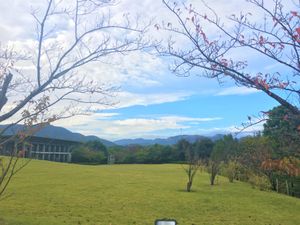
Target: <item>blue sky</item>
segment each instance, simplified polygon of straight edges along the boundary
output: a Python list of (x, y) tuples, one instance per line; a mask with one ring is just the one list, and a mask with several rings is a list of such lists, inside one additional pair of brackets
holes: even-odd
[[(125, 89), (131, 93), (135, 93), (135, 99), (120, 97), (119, 102), (111, 109), (97, 110), (90, 116), (83, 119), (79, 119), (78, 123), (70, 126), (71, 130), (87, 134), (94, 134), (111, 140), (115, 140), (123, 138), (150, 138), (165, 137), (182, 134), (199, 134), (209, 136), (220, 133), (235, 133), (241, 127), (242, 123), (247, 121), (248, 116), (258, 116), (261, 111), (266, 111), (279, 104), (261, 92), (243, 87), (236, 87), (231, 81), (226, 81), (221, 85), (214, 80), (211, 80), (197, 76), (183, 77), (178, 77), (165, 69), (164, 81), (160, 80), (159, 84), (153, 86), (137, 87), (132, 86), (131, 89)], [(262, 124), (249, 128), (249, 132), (255, 132), (262, 129)], [(150, 75), (151, 79), (155, 79), (155, 75)], [(132, 101), (131, 104), (125, 100)]]
[[(189, 77), (179, 77), (172, 73), (169, 69), (173, 62), (172, 58), (161, 57), (154, 52), (133, 52), (127, 55), (118, 55), (107, 58), (105, 62), (92, 63), (80, 69), (80, 73), (87, 74), (93, 79), (102, 83), (109, 83), (121, 88), (111, 100), (114, 104), (110, 107), (98, 105), (92, 106), (92, 112), (87, 115), (79, 115), (72, 118), (55, 122), (55, 124), (86, 135), (95, 135), (110, 140), (115, 140), (125, 138), (147, 138), (166, 137), (181, 134), (191, 134), (212, 135), (220, 133), (228, 133), (237, 131), (236, 127), (240, 127), (243, 122), (247, 121), (247, 116), (257, 116), (262, 111), (269, 110), (278, 104), (268, 96), (255, 90), (237, 86), (230, 80), (223, 80), (222, 85), (215, 80), (201, 77), (203, 71), (193, 71)], [(37, 50), (33, 48), (35, 42), (33, 20), (29, 12), (32, 5), (43, 9), (43, 5), (40, 1), (34, 0), (29, 1), (13, 0), (9, 2), (0, 1), (0, 19), (0, 43), (13, 45), (16, 49), (20, 48), (31, 49), (33, 53)], [(176, 22), (159, 0), (145, 0), (142, 5), (139, 0), (122, 0), (111, 12), (113, 18), (118, 18), (118, 15), (128, 11), (133, 15), (142, 13), (144, 19), (155, 18), (156, 23), (162, 20)], [(247, 59), (248, 63), (247, 71), (250, 73), (284, 71), (279, 65), (272, 61), (258, 56), (252, 51), (243, 51), (232, 52), (232, 58)], [(211, 3), (212, 7), (218, 12), (220, 17), (224, 19), (229, 15), (244, 9), (258, 13), (246, 1), (236, 0), (229, 1), (219, 0)], [(68, 42), (68, 24), (57, 20), (58, 27), (63, 27), (59, 37), (63, 41)], [(28, 73), (33, 72), (35, 67), (29, 63), (21, 66)], [(158, 31), (152, 30), (151, 36), (165, 39), (165, 34)], [(263, 129), (261, 124), (251, 128), (249, 132)], [(200, 1), (192, 0), (190, 2), (197, 7)], [(177, 40), (180, 46), (184, 47), (185, 41)], [(272, 0), (265, 0), (266, 4), (272, 4)], [(53, 110), (59, 110), (62, 105), (58, 105)], [(259, 21), (260, 16), (254, 17)]]
[(192, 118), (210, 118), (213, 120), (203, 121), (183, 121), (180, 124), (188, 128), (176, 129), (167, 129), (163, 130), (158, 133), (156, 131), (150, 132), (146, 135), (150, 137), (168, 136), (182, 134), (197, 134), (212, 135), (218, 133), (230, 132), (230, 129), (235, 126), (240, 127), (242, 123), (246, 121), (248, 116), (257, 116), (260, 111), (267, 111), (278, 104), (262, 93), (252, 93), (254, 94), (242, 95), (228, 95), (224, 96), (212, 95), (197, 95), (197, 94), (187, 97), (186, 99), (174, 102), (143, 106), (135, 106), (112, 110), (106, 110), (110, 113), (117, 113), (117, 115), (111, 117), (110, 120), (120, 120), (136, 118), (141, 119), (154, 119), (162, 117), (173, 116)]

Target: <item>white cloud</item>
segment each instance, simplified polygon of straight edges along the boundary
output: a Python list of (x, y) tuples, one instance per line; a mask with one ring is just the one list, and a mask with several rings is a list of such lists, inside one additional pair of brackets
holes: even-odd
[(249, 125), (246, 129), (244, 126), (240, 125), (234, 125), (223, 127), (222, 126), (218, 127), (214, 127), (205, 129), (199, 128), (194, 130), (193, 132), (197, 132), (197, 134), (201, 134), (211, 136), (211, 135), (220, 134), (228, 134), (230, 133), (239, 136), (252, 135), (263, 130), (263, 126), (264, 122), (262, 121), (263, 122), (250, 126)]
[(165, 93), (151, 93), (147, 94), (143, 93), (120, 92), (117, 97), (119, 104), (115, 105), (114, 107), (118, 108), (131, 107), (129, 106), (139, 105), (146, 106), (155, 104), (159, 104), (171, 102), (181, 101), (186, 99), (193, 94), (190, 92), (185, 92)]
[(122, 88), (126, 88), (127, 86), (140, 88), (139, 87), (149, 88), (161, 85), (160, 80), (164, 77), (167, 70), (167, 66), (163, 64), (162, 59), (149, 54), (145, 52), (136, 51), (123, 55), (117, 55), (106, 57), (105, 62), (94, 62), (87, 65), (81, 68), (81, 74), (85, 74), (86, 77), (103, 82), (111, 83)]
[[(113, 84), (122, 88), (114, 100), (120, 103), (113, 106), (115, 109), (137, 105), (141, 105), (146, 106), (156, 104), (186, 100), (190, 96), (204, 90), (199, 87), (190, 89), (185, 80), (181, 79), (176, 80), (182, 87), (181, 91), (170, 89), (165, 91), (165, 87), (170, 80), (167, 76), (172, 76), (167, 71), (167, 66), (168, 62), (156, 56), (148, 54), (144, 52), (133, 52), (129, 54), (105, 58), (105, 60), (93, 63), (81, 68), (80, 75), (93, 79), (101, 83)], [(155, 118), (116, 119), (113, 117), (120, 116), (116, 113), (96, 113), (89, 116), (76, 116), (70, 119), (59, 121), (56, 124), (87, 134), (93, 134), (110, 139), (116, 139), (126, 137), (139, 137), (143, 135), (151, 135), (148, 133), (169, 129), (174, 130), (183, 129), (187, 129), (192, 125), (222, 119), (220, 118), (197, 118), (174, 116), (162, 116)], [(34, 6), (44, 4), (39, 0), (24, 1), (18, 0), (12, 0), (10, 1), (0, 1), (0, 19), (1, 23), (0, 28), (0, 39), (3, 44), (10, 43), (16, 47), (28, 50), (36, 44), (33, 19), (29, 14), (30, 5)], [(162, 4), (161, 0), (145, 0), (141, 5), (141, 1), (123, 0), (112, 12), (115, 20), (121, 19), (120, 15), (129, 11), (133, 16), (137, 13), (141, 14), (144, 21), (156, 16), (155, 22), (168, 21), (175, 22), (176, 20)], [(218, 13), (222, 17), (229, 15), (242, 9), (248, 10), (240, 0), (230, 1), (226, 0), (208, 2)], [(242, 95), (256, 93), (257, 90), (240, 87), (230, 87), (217, 92), (215, 95), (223, 96), (228, 95)], [(29, 74), (34, 73), (35, 68), (32, 63), (19, 65)], [(65, 47), (70, 44), (68, 36), (62, 32), (57, 38), (66, 43)], [(165, 33), (152, 30), (149, 35), (160, 38), (164, 37)], [(215, 132), (223, 130), (233, 130), (232, 126), (226, 128), (212, 128)], [(54, 108), (55, 111), (59, 111), (65, 107), (63, 102)], [(107, 107), (96, 105), (91, 109), (96, 110), (108, 109)], [(68, 24), (61, 24), (60, 28), (67, 29)], [(196, 5), (201, 1), (191, 0)], [(271, 0), (266, 0), (266, 4), (270, 4)], [(185, 43), (181, 40), (177, 40), (181, 44)], [(240, 52), (236, 57), (240, 59)], [(200, 84), (204, 87), (209, 88), (204, 84)], [(161, 87), (160, 91), (154, 88)], [(167, 82), (161, 82), (167, 80)]]
[[(87, 135), (96, 135), (102, 138), (106, 138), (110, 140), (116, 140), (122, 138), (133, 138), (149, 136), (153, 135), (153, 133), (157, 133), (158, 136), (160, 132), (165, 131), (172, 132), (177, 131), (181, 129), (187, 129), (192, 126), (187, 122), (193, 122), (204, 123), (208, 122), (223, 119), (218, 117), (214, 118), (195, 118), (191, 117), (169, 116), (161, 116), (150, 118), (138, 118), (114, 119), (113, 117), (117, 115), (109, 114), (104, 116), (100, 113), (97, 113), (89, 116), (77, 116), (73, 118), (65, 120), (56, 122), (56, 124)], [(108, 119), (107, 119), (110, 115), (112, 118)]]
[[(114, 97), (108, 99), (108, 104), (94, 104), (91, 106), (89, 106), (89, 111), (98, 111), (112, 109), (116, 110), (117, 109), (125, 108), (135, 106), (147, 106), (174, 102), (187, 100), (194, 93), (188, 92), (154, 93), (139, 93), (122, 91), (120, 92), (116, 92)], [(64, 102), (61, 102), (56, 105), (56, 112), (59, 109), (63, 109), (66, 105)], [(84, 106), (78, 106), (79, 111), (84, 111), (86, 107)]]
[(216, 96), (220, 96), (235, 95), (246, 95), (256, 93), (260, 92), (259, 91), (259, 90), (251, 88), (245, 87), (241, 87), (235, 86), (237, 87), (233, 87), (225, 88), (215, 94)]
[(224, 118), (219, 117), (214, 117), (198, 118), (191, 117), (175, 116), (162, 116), (164, 117), (160, 117), (164, 119), (172, 120), (180, 122), (206, 122), (220, 120)]
[(95, 115), (97, 118), (98, 119), (104, 119), (102, 120), (107, 119), (108, 119), (112, 117), (114, 117), (120, 115), (120, 113), (95, 113), (94, 117)]

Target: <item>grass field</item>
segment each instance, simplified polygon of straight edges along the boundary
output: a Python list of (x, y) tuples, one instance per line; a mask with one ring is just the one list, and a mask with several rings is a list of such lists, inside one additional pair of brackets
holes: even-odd
[(207, 173), (199, 173), (195, 179), (192, 193), (184, 192), (186, 177), (180, 165), (124, 165), (86, 166), (40, 161), (33, 161), (15, 177), (8, 190), (6, 198), (0, 201), (0, 224), (15, 225), (61, 225), (65, 224), (76, 225), (82, 224), (91, 225), (153, 225), (154, 220), (158, 218), (175, 218), (182, 225), (198, 225), (203, 224), (222, 225), (226, 224), (253, 225), (300, 225), (300, 200), (279, 194), (268, 192), (263, 192), (252, 188), (246, 183), (230, 183), (224, 178), (219, 178), (218, 185), (210, 187)]

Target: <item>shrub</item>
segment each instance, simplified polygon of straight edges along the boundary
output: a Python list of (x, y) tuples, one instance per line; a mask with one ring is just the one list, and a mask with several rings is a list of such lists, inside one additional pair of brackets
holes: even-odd
[(103, 152), (97, 151), (93, 151), (83, 146), (79, 147), (72, 152), (72, 162), (75, 163), (94, 164), (102, 164), (107, 162), (107, 157), (105, 156)]
[(222, 174), (228, 178), (229, 180), (229, 182), (233, 182), (235, 178), (236, 180), (238, 177), (239, 167), (240, 169), (241, 165), (235, 161), (231, 160), (226, 164), (223, 164), (222, 169)]
[(258, 175), (253, 173), (253, 174), (250, 175), (249, 178), (248, 182), (252, 185), (253, 188), (259, 188), (259, 190), (270, 190), (271, 188), (271, 184), (267, 176), (263, 175)]

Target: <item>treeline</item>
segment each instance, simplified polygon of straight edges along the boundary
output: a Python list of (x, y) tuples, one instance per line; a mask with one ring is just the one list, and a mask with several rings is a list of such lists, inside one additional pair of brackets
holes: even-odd
[(72, 163), (91, 164), (106, 164), (108, 159), (108, 151), (105, 145), (99, 141), (90, 141), (75, 147), (72, 152)]
[(214, 144), (215, 143), (208, 138), (203, 139), (199, 140), (193, 144), (191, 144), (185, 140), (180, 140), (177, 144), (172, 146), (168, 145), (160, 145), (158, 144), (146, 146), (137, 145), (121, 146), (114, 146), (108, 148), (99, 141), (91, 141), (80, 145), (75, 148), (72, 152), (72, 162), (76, 163), (93, 164), (105, 164), (109, 163), (109, 156), (113, 156), (114, 163), (123, 164), (149, 164), (172, 163), (185, 163), (187, 159), (187, 147), (189, 151), (193, 151), (196, 156), (200, 159), (205, 159), (209, 158), (213, 149)]
[(115, 163), (124, 164), (138, 163), (145, 164), (175, 163), (185, 163), (187, 159), (187, 152), (186, 145), (201, 158), (208, 158), (212, 151), (214, 143), (209, 139), (205, 139), (199, 140), (193, 144), (191, 144), (185, 140), (180, 140), (177, 144), (172, 146), (168, 145), (162, 145), (156, 144), (148, 146), (132, 145), (122, 147), (118, 146), (109, 148), (109, 153), (115, 156)]
[(72, 161), (76, 163), (101, 164), (112, 163), (124, 164), (139, 163), (147, 164), (170, 163), (200, 164), (210, 175), (210, 182), (213, 186), (217, 175), (227, 176), (230, 182), (237, 180), (248, 182), (255, 187), (265, 190), (270, 189), (282, 193), (294, 196), (300, 197), (300, 136), (298, 131), (300, 120), (290, 115), (288, 111), (282, 107), (277, 107), (269, 112), (269, 119), (264, 125), (264, 129), (262, 133), (255, 136), (250, 136), (239, 139), (235, 138), (231, 135), (226, 135), (221, 139), (213, 141), (208, 138), (201, 139), (193, 143), (183, 140), (172, 146), (166, 146), (157, 144), (149, 146), (129, 145), (131, 146), (117, 146), (106, 148), (101, 142), (89, 142), (77, 147), (72, 154)]

